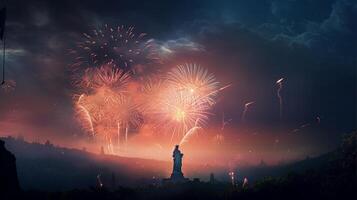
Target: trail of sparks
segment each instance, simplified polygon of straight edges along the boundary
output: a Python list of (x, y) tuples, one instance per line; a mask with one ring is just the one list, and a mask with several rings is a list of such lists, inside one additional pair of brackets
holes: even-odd
[(317, 124), (320, 124), (321, 123), (321, 119), (318, 115), (316, 118)]
[(281, 91), (283, 87), (283, 84), (284, 78), (279, 78), (281, 79), (277, 80), (276, 84), (278, 85), (277, 96), (279, 100), (279, 114), (280, 120), (282, 119), (283, 105), (283, 100), (281, 95)]
[(97, 182), (99, 187), (102, 188), (103, 186), (103, 184), (101, 180), (101, 174), (98, 174), (96, 178), (97, 178)]
[(245, 122), (246, 120), (246, 114), (250, 106), (251, 105), (255, 103), (256, 102), (252, 101), (247, 103), (246, 103), (244, 107), (244, 111), (243, 109), (241, 120), (242, 118), (242, 122)]
[(120, 122), (118, 122), (117, 125), (117, 144), (120, 148), (120, 128), (121, 130)]
[(95, 136), (95, 134), (92, 120), (90, 115), (87, 109), (81, 105), (78, 105), (78, 106), (84, 113), (86, 117), (86, 119), (88, 122), (90, 126), (90, 130), (92, 134), (92, 136)]
[[(300, 125), (299, 128), (294, 129), (290, 132), (295, 133), (296, 133), (304, 129), (313, 125), (313, 123), (307, 123)], [(317, 120), (313, 122), (316, 123), (318, 126), (321, 122), (321, 120), (319, 116), (317, 116), (316, 119)]]
[(225, 114), (223, 111), (222, 116), (222, 118), (221, 131), (223, 131), (226, 125), (227, 125), (233, 120), (231, 119), (226, 120), (225, 118)]
[(81, 105), (81, 101), (84, 95), (83, 93), (78, 99), (77, 104), (81, 111), (84, 112), (84, 118), (89, 124), (89, 128), (92, 134), (92, 136), (95, 136), (95, 134), (92, 118), (89, 112), (85, 107)]
[(194, 126), (196, 127), (191, 128), (184, 136), (181, 140), (179, 144), (180, 145), (182, 145), (188, 142), (190, 138), (194, 135), (198, 133), (198, 129), (199, 130), (202, 128), (198, 126)]
[(225, 114), (223, 111), (222, 116), (221, 127), (220, 131), (221, 130), (214, 138), (215, 142), (216, 140), (218, 144), (221, 144), (224, 140), (224, 135), (223, 135), (225, 127), (233, 120), (231, 119), (226, 120), (225, 118)]

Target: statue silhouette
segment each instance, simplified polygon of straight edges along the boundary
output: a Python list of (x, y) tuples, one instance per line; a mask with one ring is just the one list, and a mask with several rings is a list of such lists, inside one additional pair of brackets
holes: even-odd
[(181, 169), (182, 167), (182, 161), (183, 155), (179, 149), (179, 145), (176, 145), (173, 153), (174, 164), (173, 169), (173, 173), (182, 173)]
[(186, 180), (182, 172), (182, 159), (184, 154), (179, 150), (179, 145), (176, 145), (174, 150), (173, 153), (173, 171), (170, 179), (175, 182), (184, 181)]
[(182, 172), (182, 159), (184, 154), (179, 150), (179, 145), (176, 145), (173, 152), (172, 157), (173, 155), (173, 169), (170, 178), (167, 178), (163, 179), (163, 184), (172, 184), (189, 182), (189, 179), (184, 177), (183, 173)]

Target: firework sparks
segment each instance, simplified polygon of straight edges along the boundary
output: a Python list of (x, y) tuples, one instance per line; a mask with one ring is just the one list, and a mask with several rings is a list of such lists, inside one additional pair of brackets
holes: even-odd
[(232, 170), (232, 172), (229, 172), (228, 175), (230, 176), (232, 185), (234, 188), (235, 184), (235, 174)]
[(322, 123), (321, 122), (321, 119), (318, 115), (316, 118), (317, 125), (318, 124)]
[[(166, 127), (170, 131), (172, 131), (172, 139), (176, 133), (178, 137), (184, 136), (185, 133), (194, 126), (200, 126), (204, 125), (208, 118), (209, 113), (209, 109), (208, 105), (204, 103), (193, 98), (190, 93), (184, 92), (171, 91), (167, 91), (157, 103), (157, 110), (153, 112), (157, 114), (159, 120), (157, 126), (162, 127)], [(197, 119), (201, 119), (198, 122)]]
[(209, 74), (207, 70), (195, 64), (187, 64), (183, 65), (180, 65), (175, 68), (169, 73), (167, 78), (168, 82), (180, 92), (189, 93), (192, 97), (197, 99), (197, 100), (206, 102), (211, 105), (215, 104), (214, 98), (218, 92), (222, 88), (218, 88), (218, 83), (215, 79), (214, 74)]
[(296, 133), (301, 129), (294, 129), (293, 131), (292, 129), (292, 133)]
[(217, 134), (214, 138), (214, 142), (215, 140), (218, 144), (222, 144), (224, 140), (224, 138), (223, 134)]
[(111, 27), (106, 24), (99, 29), (94, 30), (90, 33), (83, 33), (82, 39), (77, 43), (76, 48), (70, 50), (70, 54), (74, 55), (75, 61), (72, 65), (73, 69), (77, 70), (81, 68), (96, 67), (108, 64), (124, 69), (126, 71), (131, 71), (135, 73), (138, 71), (135, 66), (141, 64), (141, 68), (149, 63), (159, 60), (155, 49), (154, 41), (151, 39), (145, 39), (147, 33), (136, 33), (133, 26), (123, 26)]
[(113, 27), (106, 25), (89, 33), (83, 33), (82, 38), (70, 52), (76, 59), (71, 66), (73, 71), (74, 85), (79, 88), (78, 95), (74, 100), (78, 118), (84, 129), (94, 136), (104, 138), (109, 152), (113, 152), (113, 141), (120, 145), (123, 137), (127, 145), (129, 134), (143, 123), (143, 119), (155, 128), (161, 127), (164, 132), (170, 132), (172, 138), (176, 135), (181, 141), (187, 134), (191, 135), (192, 131), (206, 124), (211, 109), (216, 103), (216, 98), (219, 92), (231, 86), (220, 87), (213, 74), (209, 73), (205, 68), (195, 64), (189, 64), (179, 65), (157, 80), (150, 80), (143, 86), (141, 95), (133, 95), (127, 87), (131, 83), (130, 77), (134, 77), (138, 73), (147, 74), (146, 66), (159, 63), (158, 50), (153, 39), (146, 39), (146, 33), (136, 33), (133, 26), (123, 26)]
[[(83, 118), (83, 122), (83, 126), (87, 127), (87, 129), (89, 129), (92, 134), (93, 137), (95, 134), (93, 125), (92, 118), (90, 114), (86, 108), (82, 105), (81, 106), (81, 101), (84, 95), (83, 93), (78, 99), (77, 104), (78, 111)], [(85, 122), (87, 122), (87, 126), (86, 123), (84, 123)]]
[(199, 133), (197, 132), (202, 128), (198, 126), (194, 126), (196, 127), (191, 128), (184, 136), (180, 142), (179, 145), (182, 145), (186, 143), (190, 140), (190, 138)]
[(214, 138), (214, 139), (218, 144), (222, 144), (224, 140), (224, 136), (223, 133), (226, 125), (227, 125), (233, 120), (231, 119), (227, 119), (225, 118), (225, 114), (223, 111), (222, 115), (221, 128), (221, 132), (217, 134)]
[(245, 177), (243, 181), (242, 189), (243, 188), (247, 188), (248, 186), (248, 179)]
[(141, 117), (141, 116), (138, 110), (138, 106), (134, 103), (132, 99), (128, 98), (123, 98), (118, 106), (118, 110), (115, 111), (118, 112), (119, 118), (117, 123), (118, 125), (118, 141), (120, 137), (121, 124), (124, 127), (125, 131), (125, 144), (127, 144), (128, 140), (128, 135), (131, 127), (132, 128), (136, 128), (140, 126), (142, 122)]
[(109, 152), (113, 153), (114, 149), (113, 144), (114, 139), (117, 138), (118, 146), (120, 143), (121, 131), (125, 129), (125, 141), (127, 142), (131, 126), (132, 128), (140, 126), (140, 119), (137, 107), (130, 98), (126, 95), (127, 91), (127, 86), (130, 79), (130, 75), (110, 65), (106, 65), (99, 68), (87, 69), (79, 84), (80, 88), (86, 93), (81, 94), (75, 104), (80, 121), (84, 128), (96, 136), (103, 138), (107, 144), (107, 148)]
[(282, 96), (281, 95), (281, 91), (283, 87), (283, 84), (284, 78), (280, 78), (280, 79), (276, 81), (276, 83), (278, 87), (277, 92), (277, 96), (279, 100), (279, 113), (280, 119), (282, 118), (283, 102)]
[(223, 111), (222, 116), (222, 118), (221, 131), (223, 131), (226, 125), (227, 125), (233, 120), (231, 119), (226, 120), (225, 118), (225, 114)]
[[(144, 82), (146, 83), (142, 85), (141, 89), (142, 97), (140, 100), (140, 111), (145, 114), (149, 114), (153, 112), (154, 112), (157, 107), (157, 106), (156, 102), (161, 98), (162, 94), (163, 91), (167, 90), (167, 87), (165, 87), (162, 79), (152, 79), (150, 78)], [(146, 115), (147, 119), (151, 115)], [(148, 100), (151, 99), (153, 100)]]
[[(104, 138), (107, 143), (108, 152), (113, 152), (113, 141), (117, 141), (117, 145), (121, 143), (121, 138), (124, 138), (126, 145), (130, 131), (137, 128), (142, 124), (144, 116), (146, 122), (153, 126), (154, 129), (161, 128), (160, 132), (170, 133), (171, 140), (176, 139), (183, 142), (190, 136), (197, 132), (198, 127), (204, 126), (208, 119), (210, 108), (216, 103), (215, 99), (218, 93), (231, 85), (220, 87), (214, 76), (200, 66), (193, 64), (180, 65), (173, 69), (165, 76), (155, 79), (148, 79), (145, 84), (141, 89), (142, 94), (138, 97), (132, 98), (127, 88), (130, 81), (130, 75), (119, 69), (113, 64), (109, 64), (96, 68), (89, 68), (85, 70), (84, 74), (76, 84), (79, 88), (81, 92), (75, 104), (81, 123), (85, 129), (93, 135)], [(228, 124), (230, 120), (223, 122)]]
[(310, 126), (310, 123), (308, 123), (301, 125), (300, 128), (302, 129)]
[(127, 87), (130, 80), (130, 74), (128, 73), (124, 73), (124, 71), (116, 68), (112, 65), (104, 65), (98, 68), (90, 68), (86, 69), (84, 74), (80, 81), (78, 82), (77, 86), (84, 91), (95, 92), (99, 90), (109, 89), (122, 94), (126, 92), (126, 87)]
[(242, 122), (245, 122), (246, 118), (246, 114), (248, 111), (250, 106), (256, 102), (252, 101), (247, 103), (246, 103), (244, 107), (244, 111), (243, 109), (241, 120), (242, 118)]
[(166, 132), (171, 132), (171, 138), (181, 138), (180, 141), (193, 127), (202, 127), (208, 119), (209, 111), (211, 107), (215, 104), (215, 98), (218, 92), (222, 90), (218, 85), (213, 74), (209, 74), (206, 70), (195, 64), (188, 64), (184, 65), (180, 65), (169, 72), (162, 81), (150, 82), (143, 88), (144, 94), (150, 96), (152, 101), (144, 103), (145, 115), (152, 119), (156, 129), (160, 127)]
[(101, 179), (101, 174), (98, 174), (96, 178), (97, 178), (97, 184), (99, 188), (102, 188), (103, 187), (103, 183)]

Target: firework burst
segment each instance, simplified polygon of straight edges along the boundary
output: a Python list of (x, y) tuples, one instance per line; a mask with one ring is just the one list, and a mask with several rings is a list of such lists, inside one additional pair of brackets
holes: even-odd
[(75, 70), (91, 67), (96, 67), (108, 64), (118, 67), (126, 71), (131, 71), (135, 73), (142, 70), (143, 67), (148, 65), (148, 64), (159, 60), (154, 43), (153, 39), (145, 39), (147, 33), (136, 33), (133, 26), (123, 26), (111, 27), (106, 24), (101, 28), (88, 33), (83, 33), (82, 39), (77, 43), (76, 48), (70, 50), (70, 54), (74, 55), (75, 62), (70, 66)]
[(102, 138), (108, 145), (109, 152), (113, 152), (113, 142), (116, 138), (120, 145), (120, 138), (123, 137), (120, 133), (125, 129), (125, 139), (127, 140), (130, 127), (134, 128), (140, 126), (140, 120), (136, 105), (132, 101), (126, 94), (127, 90), (126, 89), (130, 79), (130, 75), (110, 65), (106, 65), (99, 68), (87, 69), (79, 84), (84, 93), (78, 96), (75, 105), (79, 120), (84, 128), (94, 136)]
[(218, 92), (218, 87), (219, 83), (216, 80), (213, 74), (208, 73), (208, 71), (198, 65), (194, 64), (187, 64), (183, 65), (179, 65), (170, 72), (168, 73), (167, 80), (169, 84), (173, 85), (178, 91), (190, 94), (191, 97), (196, 99), (199, 101), (207, 102), (211, 105), (215, 104), (214, 98)]
[(205, 125), (210, 114), (210, 109), (215, 103), (215, 97), (220, 90), (214, 76), (208, 73), (208, 71), (195, 64), (187, 64), (185, 65), (179, 65), (168, 73), (163, 80), (152, 83), (149, 82), (143, 89), (154, 98), (145, 105), (146, 110), (146, 116), (153, 120), (155, 128), (159, 128), (166, 133), (171, 133), (171, 139), (176, 138), (182, 139), (193, 127), (201, 127)]
[(208, 118), (210, 106), (202, 101), (198, 101), (192, 98), (191, 94), (187, 92), (167, 91), (165, 95), (164, 93), (157, 103), (157, 110), (153, 112), (158, 116), (159, 121), (157, 122), (157, 126), (168, 130), (172, 132), (172, 137), (176, 136), (181, 137), (190, 129), (195, 126), (203, 126), (206, 122)]
[(76, 84), (80, 89), (89, 92), (98, 92), (98, 90), (102, 90), (109, 89), (119, 93), (120, 94), (125, 93), (130, 80), (130, 73), (126, 73), (122, 70), (116, 68), (112, 65), (107, 64), (102, 66), (98, 68), (89, 68), (85, 70), (84, 74), (80, 80)]
[(154, 111), (157, 107), (157, 103), (156, 103), (161, 97), (163, 92), (167, 90), (167, 84), (165, 87), (165, 84), (162, 78), (158, 78), (154, 79), (155, 78), (150, 78), (146, 80), (145, 80), (143, 85), (142, 85), (140, 89), (141, 93), (140, 103), (140, 111), (148, 118), (150, 117), (150, 113), (154, 112)]

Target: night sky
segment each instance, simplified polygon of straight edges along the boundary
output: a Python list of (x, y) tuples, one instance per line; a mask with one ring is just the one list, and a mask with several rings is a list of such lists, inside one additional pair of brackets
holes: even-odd
[[(247, 116), (249, 126), (273, 131), (283, 126), (285, 130), (292, 130), (306, 123), (315, 124), (318, 116), (321, 120), (318, 130), (314, 132), (316, 138), (328, 137), (335, 146), (342, 135), (356, 129), (356, 67), (357, 3), (352, 0), (274, 0), (198, 1), (194, 0), (166, 1), (120, 1), (116, 0), (100, 1), (89, 0), (85, 1), (61, 0), (62, 1), (20, 0), (7, 1), (8, 17), (5, 36), (7, 44), (6, 59), (6, 77), (16, 81), (16, 89), (12, 92), (0, 92), (0, 135), (23, 135), (30, 140), (44, 140), (48, 138), (57, 141), (65, 141), (86, 136), (74, 118), (72, 100), (73, 88), (69, 66), (73, 61), (67, 52), (83, 37), (82, 33), (105, 25), (133, 25), (137, 31), (144, 32), (159, 46), (164, 68), (170, 68), (179, 63), (192, 62), (199, 63), (209, 69), (223, 85), (232, 83), (231, 87), (222, 92), (213, 112), (208, 128), (219, 124), (223, 112), (232, 120), (231, 129), (239, 128), (241, 113), (246, 102), (251, 101), (256, 102)], [(281, 77), (285, 78), (282, 94), (284, 100), (283, 119), (279, 120), (279, 108), (276, 92), (277, 87), (275, 83)], [(163, 49), (170, 49), (169, 54)]]

